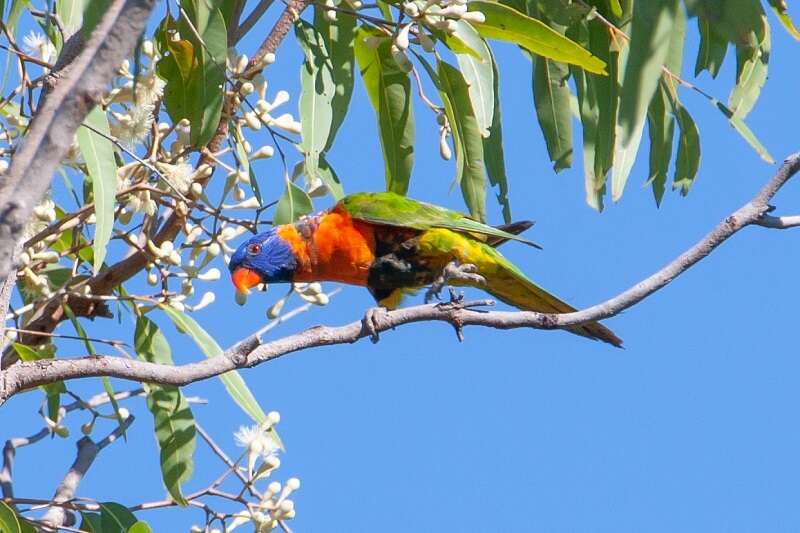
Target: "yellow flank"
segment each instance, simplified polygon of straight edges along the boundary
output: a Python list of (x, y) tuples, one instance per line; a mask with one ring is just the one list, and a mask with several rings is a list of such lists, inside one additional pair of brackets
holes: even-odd
[[(467, 235), (449, 230), (436, 228), (428, 230), (421, 235), (419, 243), (419, 256), (435, 271), (439, 271), (456, 258), (460, 263), (475, 265), (479, 274), (487, 281), (483, 285), (461, 280), (452, 280), (453, 285), (466, 285), (483, 289), (502, 301), (523, 310), (547, 313), (568, 313), (576, 310), (573, 307), (541, 288), (528, 278), (512, 263), (494, 248)], [(590, 323), (572, 328), (569, 330), (580, 335), (603, 340), (620, 347), (622, 341), (600, 323)]]

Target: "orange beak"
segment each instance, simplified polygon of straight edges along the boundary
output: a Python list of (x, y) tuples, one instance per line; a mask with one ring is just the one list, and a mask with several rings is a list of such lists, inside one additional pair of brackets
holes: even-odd
[(238, 267), (232, 274), (232, 282), (238, 291), (245, 294), (249, 293), (249, 289), (257, 285), (262, 282), (261, 277), (258, 273), (253, 270), (243, 267)]

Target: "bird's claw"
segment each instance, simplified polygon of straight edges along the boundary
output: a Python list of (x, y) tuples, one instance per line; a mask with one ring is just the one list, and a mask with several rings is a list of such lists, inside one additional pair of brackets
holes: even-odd
[[(485, 284), (486, 279), (478, 273), (478, 269), (476, 265), (467, 263), (461, 264), (457, 261), (450, 261), (444, 268), (440, 274), (433, 282), (425, 295), (425, 302), (430, 303), (434, 298), (439, 299), (441, 292), (450, 280), (458, 280), (480, 284)], [(451, 300), (458, 299), (451, 287)]]
[(374, 307), (367, 310), (362, 321), (364, 330), (369, 334), (370, 339), (373, 344), (377, 343), (380, 339), (378, 328), (381, 322), (387, 313), (387, 309), (384, 307)]

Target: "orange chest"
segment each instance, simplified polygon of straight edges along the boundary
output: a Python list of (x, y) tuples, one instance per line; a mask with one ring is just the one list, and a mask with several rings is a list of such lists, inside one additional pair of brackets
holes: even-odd
[(278, 235), (291, 245), (298, 262), (298, 267), (293, 279), (300, 282), (321, 281), (334, 281), (360, 285), (366, 285), (370, 268), (375, 258), (375, 237), (371, 226), (351, 218), (347, 213), (334, 211), (297, 224), (284, 226), (278, 229)]

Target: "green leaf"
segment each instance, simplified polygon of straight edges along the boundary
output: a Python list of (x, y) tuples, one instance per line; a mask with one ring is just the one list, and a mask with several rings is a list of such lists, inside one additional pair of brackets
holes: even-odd
[(382, 38), (380, 33), (360, 27), (357, 32), (355, 42), (355, 54), (366, 90), (377, 116), (379, 133), (384, 157), (386, 186), (388, 191), (406, 195), (413, 165), (414, 139), (415, 131), (413, 115), (411, 86), (409, 76), (393, 59), (391, 53), (391, 40)]
[(629, 52), (622, 79), (615, 145), (614, 164), (612, 171), (612, 198), (615, 202), (620, 199), (637, 154), (643, 131), (648, 106), (658, 86), (670, 46), (670, 38), (674, 29), (679, 5), (677, 0), (649, 0), (645, 2), (637, 2), (634, 6), (631, 26)]
[(305, 57), (301, 72), (301, 93), (299, 101), (300, 122), (302, 130), (300, 148), (306, 154), (318, 154), (326, 150), (333, 123), (333, 108), (332, 103), (335, 91), (332, 66), (326, 44), (322, 36), (313, 25), (299, 18), (295, 25), (295, 32)]
[(571, 94), (568, 84), (569, 68), (565, 63), (558, 62), (542, 57), (530, 56), (534, 63), (532, 84), (535, 108), (538, 121), (545, 139), (550, 160), (554, 163), (555, 172), (571, 167), (573, 150), (572, 143), (572, 133), (570, 104)]
[(677, 156), (673, 181), (673, 190), (679, 189), (683, 196), (687, 195), (696, 177), (699, 166), (701, 153), (699, 139), (699, 131), (689, 112), (675, 99), (672, 103), (675, 111), (675, 117), (680, 130)]
[[(204, 354), (209, 358), (224, 356), (223, 350), (211, 336), (190, 316), (169, 306), (161, 305), (161, 307), (179, 330), (188, 333)], [(263, 424), (266, 420), (266, 415), (238, 372), (232, 370), (219, 376), (231, 398), (259, 425)], [(279, 437), (274, 430), (270, 430), (277, 443), (282, 447)]]
[(648, 129), (650, 142), (649, 173), (648, 182), (652, 187), (657, 206), (660, 206), (666, 187), (667, 175), (672, 154), (675, 121), (672, 111), (671, 99), (666, 82), (662, 80), (648, 108)]
[(764, 161), (771, 164), (775, 163), (775, 160), (746, 124), (743, 119), (734, 115), (733, 111), (726, 106), (721, 102), (715, 98), (706, 95), (707, 99), (725, 115), (731, 125), (742, 137), (758, 154)]
[[(196, 445), (196, 432), (194, 418), (189, 405), (178, 387), (165, 385), (146, 384), (147, 405), (153, 416), (155, 433), (159, 446), (162, 478), (167, 489), (172, 498), (181, 505), (189, 505), (181, 490), (181, 485), (191, 478), (193, 470), (193, 456)], [(134, 346), (139, 359), (153, 363), (174, 366), (170, 348), (166, 338), (154, 322), (143, 316), (138, 316), (136, 325)]]
[(492, 186), (497, 188), (496, 197), (502, 208), (504, 223), (512, 222), (510, 203), (508, 196), (508, 181), (506, 172), (502, 137), (501, 116), (499, 92), (499, 74), (494, 57), (490, 50), (490, 59), (493, 71), (493, 92), (494, 96), (492, 122), (488, 137), (483, 138), (484, 160), (488, 177)]
[(614, 162), (614, 149), (616, 132), (617, 114), (619, 102), (619, 77), (620, 51), (613, 43), (606, 29), (601, 24), (589, 24), (589, 40), (592, 49), (607, 61), (609, 75), (604, 77), (587, 75), (587, 79), (594, 89), (597, 106), (597, 120), (595, 132), (593, 172), (594, 193), (587, 191), (587, 196), (597, 199), (588, 201), (595, 209), (602, 209), (602, 197), (605, 193), (607, 175)]
[(457, 167), (456, 178), (461, 187), (463, 197), (472, 217), (481, 222), (485, 222), (485, 174), (483, 156), (483, 141), (471, 103), (467, 83), (459, 70), (443, 61), (438, 61), (437, 72), (442, 89), (441, 96), (445, 106), (445, 112), (451, 127)]
[(326, 158), (323, 154), (320, 154), (315, 171), (315, 175), (320, 178), (334, 199), (336, 201), (337, 201), (344, 197), (344, 191), (338, 176), (328, 162)]
[(153, 533), (151, 528), (147, 522), (139, 521), (134, 524), (128, 528), (127, 533)]
[(778, 18), (786, 30), (793, 37), (797, 40), (800, 40), (800, 32), (793, 22), (788, 12), (788, 6), (786, 0), (769, 0), (769, 3)]
[(194, 32), (182, 17), (178, 24), (180, 35), (192, 42), (195, 65), (187, 84), (186, 91), (188, 98), (188, 117), (191, 123), (190, 139), (194, 146), (203, 146), (211, 140), (218, 126), (221, 116), (223, 100), (223, 89), (225, 82), (225, 65), (227, 53), (227, 33), (223, 15), (219, 9), (210, 7), (209, 3), (201, 1), (183, 0), (182, 3), (199, 37)]
[(82, 23), (84, 7), (84, 0), (56, 0), (56, 10), (67, 34), (70, 35), (80, 29)]
[(595, 78), (589, 75), (579, 68), (571, 67), (572, 74), (575, 81), (582, 131), (584, 178), (587, 203), (593, 208), (599, 211), (603, 210), (604, 177), (595, 175), (595, 147), (599, 117), (599, 111), (595, 83)]
[(700, 44), (695, 66), (695, 76), (698, 76), (703, 70), (707, 70), (713, 78), (717, 77), (727, 52), (728, 42), (726, 38), (719, 33), (709, 19), (704, 16), (697, 16)]
[[(87, 41), (94, 29), (100, 21), (107, 10), (112, 0), (84, 0), (83, 2), (82, 25), (79, 30)], [(66, 0), (67, 4), (71, 0)]]
[(469, 11), (479, 11), (485, 15), (485, 23), (471, 23), (483, 37), (515, 43), (538, 55), (554, 60), (579, 66), (590, 72), (604, 74), (606, 66), (603, 61), (578, 44), (557, 32), (539, 20), (530, 17), (502, 4), (481, 0), (474, 0), (468, 4)]
[(750, 111), (759, 97), (762, 88), (767, 79), (769, 55), (771, 46), (769, 25), (766, 21), (766, 17), (762, 14), (760, 18), (761, 22), (761, 27), (749, 32), (746, 44), (737, 44), (736, 48), (737, 66), (736, 84), (729, 98), (729, 106), (737, 118), (744, 118)]
[(273, 219), (273, 225), (289, 224), (297, 220), (302, 216), (313, 212), (313, 205), (311, 199), (305, 191), (291, 181), (287, 181), (287, 187), (278, 202)]
[(332, 121), (328, 138), (324, 151), (330, 150), (339, 128), (345, 119), (351, 98), (354, 84), (354, 44), (356, 25), (355, 17), (347, 13), (338, 12), (336, 21), (331, 21), (323, 14), (322, 10), (315, 8), (314, 26), (324, 40), (329, 56), (332, 78), (335, 88), (332, 100)]
[(0, 530), (4, 533), (20, 533), (22, 532), (19, 520), (13, 509), (4, 502), (0, 500)]
[(105, 502), (99, 504), (100, 508), (100, 522), (102, 533), (126, 533), (129, 527), (138, 522), (136, 518), (127, 508), (120, 504), (113, 502)]
[(324, 154), (332, 145), (335, 135), (345, 118), (353, 87), (353, 49), (352, 44), (355, 33), (355, 18), (347, 14), (340, 14), (335, 22), (329, 21), (318, 7), (315, 11), (315, 25), (299, 20), (295, 23), (295, 30), (304, 53), (305, 59), (301, 72), (300, 118), (302, 127), (302, 141), (299, 148), (305, 153), (304, 171), (309, 178), (318, 177), (324, 181), (334, 198), (342, 197), (342, 189), (327, 163), (323, 163)]
[(455, 53), (462, 74), (468, 85), (470, 99), (480, 132), (483, 137), (489, 137), (489, 130), (493, 123), (493, 116), (495, 105), (493, 60), (488, 46), (473, 27), (466, 21), (458, 20), (454, 34), (464, 41), (469, 47), (477, 52), (478, 56), (466, 53)]
[(82, 519), (79, 529), (80, 531), (84, 531), (88, 533), (103, 533), (102, 527), (101, 518), (99, 513), (91, 513), (82, 511), (80, 512)]
[(111, 135), (107, 116), (102, 108), (97, 106), (85, 117), (84, 125), (77, 130), (77, 141), (84, 158), (92, 183), (96, 220), (95, 232), (93, 244), (94, 262), (93, 267), (95, 272), (99, 272), (104, 260), (108, 244), (113, 231), (115, 203), (117, 184), (117, 167), (112, 143), (108, 138), (92, 131), (89, 127), (106, 135)]

